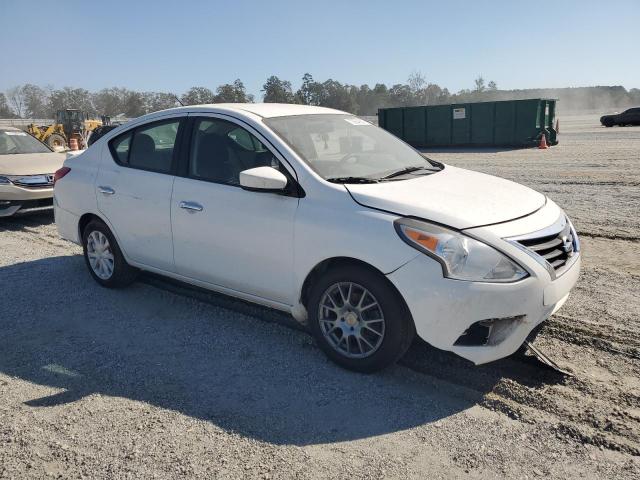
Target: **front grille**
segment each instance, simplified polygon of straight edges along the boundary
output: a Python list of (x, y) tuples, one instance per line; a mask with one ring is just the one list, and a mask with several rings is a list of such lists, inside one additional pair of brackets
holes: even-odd
[(572, 233), (570, 223), (566, 222), (564, 228), (558, 233), (542, 237), (522, 239), (518, 240), (518, 243), (545, 259), (551, 266), (556, 271), (565, 266), (574, 253), (575, 240)]

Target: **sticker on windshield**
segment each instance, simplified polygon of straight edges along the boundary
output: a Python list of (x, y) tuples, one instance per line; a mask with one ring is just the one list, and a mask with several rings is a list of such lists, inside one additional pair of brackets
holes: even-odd
[(362, 119), (358, 118), (345, 118), (344, 120), (349, 123), (356, 126), (363, 125), (367, 126), (371, 125), (370, 123)]
[(28, 135), (24, 132), (18, 131), (4, 131), (5, 134), (9, 136), (26, 136)]

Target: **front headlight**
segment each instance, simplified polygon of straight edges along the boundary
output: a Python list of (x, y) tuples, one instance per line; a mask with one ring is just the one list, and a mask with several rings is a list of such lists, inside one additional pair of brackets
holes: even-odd
[(1, 176), (0, 177), (0, 185), (6, 185), (11, 184), (11, 182), (7, 177)]
[(400, 237), (409, 245), (439, 261), (442, 265), (444, 276), (452, 279), (482, 282), (515, 282), (529, 275), (527, 271), (505, 255), (488, 245), (458, 232), (436, 225), (407, 218), (395, 220), (394, 225)]

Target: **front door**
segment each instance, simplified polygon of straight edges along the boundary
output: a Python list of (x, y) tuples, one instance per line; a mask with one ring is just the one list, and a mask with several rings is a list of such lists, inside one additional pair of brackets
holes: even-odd
[(182, 121), (186, 121), (186, 115), (181, 118), (171, 118), (143, 125), (122, 134), (110, 142), (96, 180), (96, 192), (99, 210), (108, 221), (125, 255), (134, 262), (172, 272), (174, 268), (170, 216), (170, 206), (177, 152), (176, 145)]
[(189, 142), (188, 168), (184, 176), (175, 178), (171, 207), (176, 271), (181, 275), (286, 305), (293, 305), (293, 236), (295, 216), (298, 204), (298, 197), (283, 194), (248, 191), (239, 186), (239, 173), (243, 170), (260, 166), (271, 166), (291, 175), (277, 158), (254, 133), (236, 123), (214, 116), (194, 117)]

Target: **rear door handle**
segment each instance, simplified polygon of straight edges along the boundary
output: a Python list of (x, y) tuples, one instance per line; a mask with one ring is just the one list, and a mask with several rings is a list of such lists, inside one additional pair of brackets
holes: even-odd
[(111, 195), (115, 194), (115, 190), (112, 188), (108, 186), (98, 186), (98, 188), (99, 192), (105, 195)]
[(181, 209), (185, 209), (192, 212), (199, 212), (203, 210), (203, 206), (195, 202), (185, 201), (181, 201), (179, 205)]

